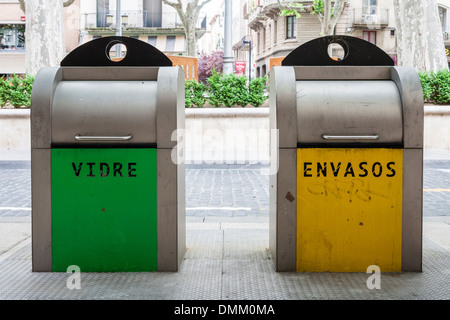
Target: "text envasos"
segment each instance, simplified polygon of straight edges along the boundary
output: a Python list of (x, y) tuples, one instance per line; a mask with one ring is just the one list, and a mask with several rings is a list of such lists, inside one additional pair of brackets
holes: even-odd
[(345, 163), (339, 162), (303, 162), (303, 177), (325, 177), (329, 176), (340, 177), (369, 177), (367, 176), (379, 177), (383, 176), (390, 177), (394, 177), (396, 174), (396, 162), (390, 162), (385, 163), (377, 162), (372, 162), (374, 163), (364, 162), (355, 163), (349, 162)]

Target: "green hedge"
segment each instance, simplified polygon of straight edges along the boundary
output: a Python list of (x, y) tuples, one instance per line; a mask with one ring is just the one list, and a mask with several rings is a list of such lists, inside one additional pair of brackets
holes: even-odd
[[(266, 84), (268, 79), (267, 77), (252, 79), (248, 85), (246, 76), (237, 76), (233, 74), (223, 76), (213, 70), (211, 77), (207, 79), (207, 86), (194, 80), (189, 80), (185, 82), (185, 107), (203, 107), (208, 102), (211, 106), (216, 107), (223, 106), (227, 107), (251, 105), (257, 107), (261, 106), (268, 98), (266, 94), (267, 88)], [(21, 77), (14, 75), (11, 79), (0, 78), (0, 108), (9, 104), (17, 108), (22, 107), (29, 107), (31, 103), (31, 93), (33, 85), (34, 77), (30, 76)]]
[[(233, 74), (222, 76), (218, 72), (213, 72), (211, 77), (207, 79), (208, 86), (193, 80), (188, 80), (185, 84), (185, 107), (203, 107), (206, 102), (215, 107), (223, 106), (227, 107), (252, 105), (258, 107), (264, 103), (268, 97), (265, 93), (267, 90), (267, 77), (253, 79), (248, 86), (246, 76), (239, 77)], [(34, 77), (30, 76), (20, 77), (16, 75), (9, 79), (0, 76), (0, 108), (9, 104), (17, 108), (25, 106), (29, 108)], [(438, 72), (423, 72), (419, 74), (423, 90), (424, 101), (437, 104), (450, 104), (450, 70), (443, 70)]]
[(187, 108), (192, 107), (203, 107), (207, 101), (212, 107), (218, 107), (222, 106), (227, 107), (239, 106), (244, 107), (249, 104), (253, 106), (258, 107), (262, 105), (268, 97), (265, 95), (266, 89), (267, 77), (253, 79), (248, 86), (246, 76), (238, 76), (231, 74), (223, 76), (213, 70), (212, 76), (207, 79), (207, 85), (201, 84), (194, 80), (187, 80), (185, 86), (185, 105)]
[(450, 70), (444, 70), (436, 72), (426, 72), (418, 73), (421, 81), (423, 92), (424, 101), (427, 102), (437, 104), (450, 104)]
[(16, 75), (9, 79), (5, 79), (4, 77), (0, 77), (0, 107), (4, 107), (5, 105), (9, 104), (17, 108), (25, 106), (25, 107), (29, 107), (31, 103), (31, 94), (34, 78), (35, 77), (30, 76), (20, 77)]

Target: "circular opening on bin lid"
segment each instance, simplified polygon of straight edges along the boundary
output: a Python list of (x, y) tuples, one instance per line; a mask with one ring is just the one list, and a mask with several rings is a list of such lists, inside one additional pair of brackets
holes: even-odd
[(329, 58), (335, 61), (341, 61), (345, 59), (347, 57), (348, 53), (348, 46), (343, 42), (334, 42), (330, 43), (327, 49), (328, 51)]
[(109, 43), (106, 48), (106, 54), (109, 60), (113, 61), (114, 62), (118, 62), (124, 59), (126, 55), (127, 51), (127, 47), (120, 41), (116, 40)]

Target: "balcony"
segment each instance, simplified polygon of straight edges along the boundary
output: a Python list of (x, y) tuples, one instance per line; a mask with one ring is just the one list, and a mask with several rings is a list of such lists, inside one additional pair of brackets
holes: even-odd
[(262, 12), (262, 6), (257, 6), (253, 8), (253, 10), (249, 13), (248, 18), (248, 25), (251, 29), (256, 31), (257, 30), (262, 27), (263, 27), (263, 25), (262, 21), (267, 20), (267, 18)]
[(376, 7), (371, 7), (369, 10), (357, 8), (353, 8), (353, 14), (352, 21), (353, 27), (359, 28), (376, 29), (381, 29), (387, 27), (389, 24), (389, 9), (384, 9)]
[(280, 11), (279, 5), (277, 1), (275, 0), (263, 0), (262, 3), (262, 8), (261, 13), (265, 15), (271, 19), (274, 19), (275, 16), (279, 15)]
[[(153, 14), (144, 10), (125, 10), (121, 11), (122, 21), (122, 35), (134, 37), (161, 36), (185, 36), (185, 31), (182, 23), (177, 13), (173, 13)], [(113, 9), (108, 12), (102, 15), (95, 13), (86, 13), (82, 14), (81, 22), (82, 30), (82, 36), (89, 36), (81, 42), (90, 41), (92, 37), (111, 36), (116, 35), (116, 13)], [(205, 21), (206, 14), (200, 12), (200, 18), (196, 27), (196, 35), (199, 39), (206, 31)]]
[[(151, 12), (146, 10), (126, 10), (121, 11), (122, 21), (122, 28), (184, 28), (181, 20), (176, 12), (162, 13)], [(97, 13), (86, 13), (82, 14), (82, 26), (86, 29), (103, 28), (116, 29), (116, 13), (113, 9), (108, 12), (102, 15), (98, 15)], [(207, 14), (201, 12), (196, 28), (206, 28), (202, 23)]]
[[(279, 15), (280, 11), (279, 5), (277, 0), (263, 0), (261, 1), (262, 5), (262, 13), (269, 17), (269, 18), (274, 19), (275, 16)], [(302, 4), (303, 6), (304, 12), (311, 13), (312, 9), (311, 5), (313, 4), (313, 0), (296, 0), (292, 1), (281, 1), (282, 5), (284, 5), (288, 6), (292, 4)]]
[[(314, 1), (312, 0), (296, 0), (290, 1), (282, 0), (281, 3), (286, 6), (292, 3), (302, 3), (305, 7), (309, 5), (313, 4)], [(278, 7), (278, 1), (276, 0), (264, 0), (260, 1), (263, 7), (267, 7), (276, 6)]]

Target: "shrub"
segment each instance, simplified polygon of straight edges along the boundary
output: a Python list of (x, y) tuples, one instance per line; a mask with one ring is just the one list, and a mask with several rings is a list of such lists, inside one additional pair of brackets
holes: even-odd
[(198, 106), (199, 107), (203, 106), (206, 100), (211, 106), (216, 107), (223, 106), (227, 107), (240, 106), (244, 107), (249, 104), (258, 107), (263, 104), (267, 97), (265, 92), (268, 77), (259, 78), (253, 79), (247, 86), (247, 78), (244, 76), (239, 76), (232, 74), (223, 76), (218, 72), (213, 69), (210, 76), (207, 80), (207, 86), (192, 80), (185, 81), (186, 95), (186, 107)]
[(431, 85), (431, 81), (432, 77), (430, 73), (428, 72), (422, 72), (424, 73), (419, 73), (419, 77), (421, 82), (424, 100), (424, 101), (429, 102), (431, 102), (431, 97), (433, 93), (433, 89)]
[(3, 77), (0, 77), (0, 107), (4, 107), (5, 106), (8, 99), (7, 100), (6, 91), (6, 82)]
[(264, 103), (267, 98), (267, 96), (265, 96), (266, 86), (268, 79), (267, 74), (265, 77), (252, 79), (249, 85), (249, 104), (250, 104), (255, 107), (259, 107), (260, 106)]
[(447, 70), (443, 70), (437, 72), (433, 78), (431, 84), (433, 88), (433, 92), (430, 98), (437, 104), (446, 104), (450, 102), (450, 72)]
[(14, 75), (11, 79), (7, 80), (3, 78), (0, 78), (0, 106), (3, 107), (8, 102), (16, 108), (24, 106), (29, 107), (31, 104), (31, 95), (34, 79), (34, 77), (28, 75), (23, 78), (16, 75)]
[(450, 70), (442, 70), (437, 72), (427, 72), (419, 73), (419, 75), (422, 86), (424, 101), (428, 102), (432, 102), (436, 104), (446, 104), (450, 103)]
[(185, 106), (188, 107), (192, 107), (194, 106), (199, 107), (203, 107), (206, 101), (206, 97), (204, 95), (206, 91), (206, 87), (207, 86), (202, 83), (200, 83), (195, 80), (187, 80), (185, 83)]
[(249, 94), (246, 85), (247, 80), (245, 76), (236, 76), (235, 74), (231, 74), (224, 76), (222, 76), (214, 70), (212, 72), (212, 76), (207, 79), (208, 87), (208, 92), (209, 96), (208, 101), (213, 107), (217, 107), (221, 105), (228, 107), (237, 106), (246, 106), (248, 103), (248, 98)]

